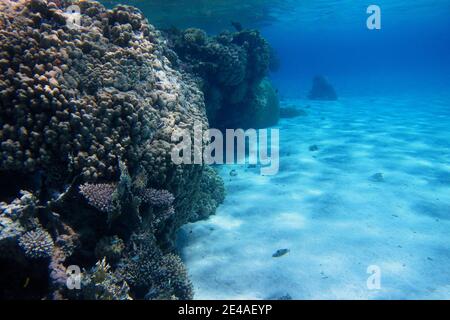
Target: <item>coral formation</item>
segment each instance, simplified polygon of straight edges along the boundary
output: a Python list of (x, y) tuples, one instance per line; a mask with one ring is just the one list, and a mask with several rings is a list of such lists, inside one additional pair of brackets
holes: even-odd
[[(110, 10), (93, 1), (4, 0), (0, 5), (0, 181), (12, 181), (9, 186), (0, 186), (0, 292), (0, 298), (65, 299), (192, 298), (192, 291), (184, 266), (174, 251), (175, 232), (180, 226), (213, 213), (223, 199), (223, 189), (213, 189), (220, 181), (215, 172), (198, 165), (174, 165), (170, 158), (173, 131), (193, 128), (194, 123), (208, 124), (203, 94), (190, 73), (176, 69), (169, 59), (177, 61), (161, 33), (148, 23), (139, 10), (128, 6), (118, 6)], [(72, 292), (66, 286), (68, 265), (79, 265), (84, 271), (81, 292)], [(63, 11), (72, 3), (81, 7), (81, 25), (69, 26)], [(239, 80), (224, 71), (223, 78), (227, 83)], [(136, 256), (144, 263), (142, 267), (134, 262)], [(209, 188), (205, 179), (215, 181)]]
[(288, 106), (286, 107), (280, 108), (280, 118), (293, 118), (301, 116), (307, 116), (307, 112), (305, 110), (297, 108), (297, 107)]
[(225, 195), (225, 188), (222, 179), (220, 178), (212, 167), (205, 167), (200, 184), (200, 187), (195, 199), (195, 207), (194, 211), (197, 215), (197, 219), (201, 220), (202, 219), (206, 218), (215, 212), (217, 207), (224, 201)]
[(19, 245), (24, 251), (26, 256), (32, 258), (46, 258), (51, 257), (54, 245), (53, 240), (48, 232), (39, 228), (38, 229), (24, 233), (18, 240)]
[[(275, 124), (278, 120), (278, 98), (270, 82), (265, 78), (270, 68), (274, 66), (274, 53), (265, 39), (255, 30), (239, 30), (233, 33), (224, 32), (214, 37), (209, 37), (200, 29), (190, 28), (183, 31), (172, 29), (165, 31), (169, 39), (169, 45), (177, 54), (172, 56), (173, 63), (199, 77), (201, 86), (204, 93), (208, 117), (211, 126), (222, 128), (252, 127), (257, 128), (265, 127)], [(178, 55), (180, 62), (176, 59)]]
[(154, 243), (156, 240), (151, 234), (146, 232), (133, 235), (130, 241), (131, 248), (128, 251), (127, 255), (119, 265), (118, 271), (119, 277), (123, 279), (133, 287), (137, 288), (137, 291), (141, 291), (142, 298), (151, 299), (191, 299), (193, 296), (193, 290), (192, 285), (188, 279), (186, 270), (179, 257), (173, 254), (163, 254)]
[(101, 211), (105, 212), (109, 212), (113, 210), (113, 194), (115, 191), (117, 186), (113, 183), (101, 183), (97, 184), (85, 183), (79, 187), (81, 193), (87, 200), (89, 204)]
[(125, 248), (124, 241), (115, 235), (111, 237), (105, 237), (99, 240), (97, 244), (95, 249), (95, 253), (97, 258), (104, 258), (108, 261), (115, 262), (120, 258)]
[(337, 95), (333, 87), (332, 86), (324, 76), (316, 76), (313, 80), (313, 85), (308, 95), (308, 98), (312, 100), (337, 100)]

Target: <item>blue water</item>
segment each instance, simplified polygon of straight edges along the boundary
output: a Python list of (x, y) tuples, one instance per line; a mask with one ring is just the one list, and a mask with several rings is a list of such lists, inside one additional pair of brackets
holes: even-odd
[(375, 1), (381, 8), (381, 16), (382, 26), (381, 30), (367, 30), (366, 25), (366, 8), (372, 2), (360, 1), (314, 1), (314, 5), (300, 0), (298, 11), (294, 14), (285, 16), (286, 22), (282, 22), (263, 28), (263, 34), (276, 49), (282, 63), (279, 71), (271, 77), (283, 95), (302, 97), (309, 88), (311, 78), (317, 74), (326, 74), (341, 93), (350, 95), (359, 94), (399, 94), (413, 92), (418, 89), (430, 92), (447, 91), (450, 83), (450, 1), (395, 1)]
[[(281, 62), (281, 68), (270, 77), (279, 92), (282, 106), (292, 106), (307, 111), (307, 116), (291, 119), (282, 119), (276, 127), (280, 129), (280, 173), (271, 177), (260, 176), (259, 170), (246, 166), (224, 166), (220, 168), (228, 195), (216, 215), (205, 221), (185, 226), (180, 234), (183, 244), (182, 253), (196, 290), (196, 298), (211, 299), (279, 298), (287, 295), (294, 299), (450, 299), (450, 111), (450, 1), (375, 1), (382, 9), (382, 29), (370, 31), (366, 28), (366, 1), (298, 1), (294, 11), (279, 13), (279, 21), (262, 28), (262, 32), (275, 49)], [(314, 102), (305, 99), (313, 76), (319, 74), (326, 75), (340, 96), (338, 102)], [(370, 266), (375, 266), (381, 271), (380, 288), (367, 287)], [(290, 249), (289, 254), (273, 259), (272, 254), (281, 248)], [(312, 145), (318, 146), (318, 151), (309, 151)], [(238, 176), (230, 176), (230, 170), (236, 170)]]

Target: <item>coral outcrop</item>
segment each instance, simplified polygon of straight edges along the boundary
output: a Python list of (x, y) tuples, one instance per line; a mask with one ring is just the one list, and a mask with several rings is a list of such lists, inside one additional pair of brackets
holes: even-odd
[[(278, 113), (279, 105), (277, 95), (270, 82), (265, 78), (273, 63), (273, 52), (266, 40), (255, 30), (238, 30), (234, 32), (225, 32), (213, 37), (207, 36), (205, 32), (199, 29), (191, 28), (182, 31), (175, 29), (167, 30), (166, 33), (169, 39), (169, 47), (177, 53), (171, 56), (172, 61), (181, 68), (197, 76), (204, 94), (208, 118), (212, 127), (225, 128), (257, 128), (266, 127), (277, 123), (279, 117)], [(180, 61), (175, 61), (178, 55)]]
[(54, 244), (52, 238), (48, 232), (42, 229), (38, 228), (38, 229), (26, 232), (19, 238), (18, 243), (20, 247), (24, 250), (26, 256), (32, 258), (46, 258), (51, 256), (53, 251)]
[[(170, 61), (172, 54), (160, 32), (149, 24), (138, 9), (127, 6), (118, 6), (110, 10), (93, 1), (3, 0), (0, 4), (0, 163), (0, 277), (0, 298), (65, 299), (191, 298), (192, 292), (184, 267), (174, 251), (175, 232), (181, 225), (213, 213), (223, 198), (223, 185), (214, 170), (197, 165), (174, 165), (170, 158), (171, 136), (174, 131), (193, 128), (195, 122), (208, 126), (203, 94), (189, 73), (177, 71)], [(66, 286), (68, 265), (78, 265), (83, 271), (82, 289), (72, 290)], [(81, 23), (74, 26), (67, 23), (66, 7), (77, 4), (81, 10)], [(132, 266), (136, 256), (147, 264), (146, 274)], [(234, 75), (223, 74), (224, 82), (235, 83)], [(208, 189), (201, 190), (206, 180), (211, 182)]]
[(193, 288), (187, 276), (186, 270), (179, 257), (171, 253), (163, 254), (155, 244), (154, 236), (146, 232), (141, 233), (133, 235), (130, 241), (130, 247), (125, 258), (121, 262), (117, 271), (118, 277), (124, 280), (138, 290), (144, 299), (192, 299), (193, 295)]
[(308, 98), (311, 100), (337, 100), (337, 95), (333, 87), (324, 76), (316, 76), (315, 78), (314, 76), (312, 88), (308, 94)]

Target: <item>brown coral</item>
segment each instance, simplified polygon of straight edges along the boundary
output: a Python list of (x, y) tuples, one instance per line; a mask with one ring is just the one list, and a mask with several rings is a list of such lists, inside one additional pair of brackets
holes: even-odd
[[(133, 169), (139, 163), (158, 166), (161, 175), (172, 169), (166, 158), (160, 158), (171, 148), (170, 131), (157, 129), (163, 127), (189, 126), (195, 120), (206, 123), (201, 94), (194, 84), (172, 69), (158, 48), (162, 46), (159, 33), (151, 27), (137, 9), (121, 5), (109, 11), (95, 2), (66, 1), (67, 5), (73, 3), (80, 5), (83, 16), (81, 28), (69, 29), (61, 20), (62, 10), (44, 0), (19, 1), (5, 1), (0, 4), (5, 25), (0, 31), (0, 120), (0, 151), (2, 159), (0, 170), (18, 170), (29, 172), (40, 170), (49, 171), (56, 166), (65, 168), (66, 178), (81, 173), (88, 179), (109, 178), (118, 177), (117, 163), (120, 157)], [(12, 6), (19, 13), (13, 16)], [(165, 143), (157, 143), (154, 138)]]
[(47, 258), (51, 256), (54, 248), (54, 243), (49, 233), (39, 227), (38, 229), (27, 232), (22, 235), (19, 239), (19, 245), (24, 251), (26, 256), (30, 258)]

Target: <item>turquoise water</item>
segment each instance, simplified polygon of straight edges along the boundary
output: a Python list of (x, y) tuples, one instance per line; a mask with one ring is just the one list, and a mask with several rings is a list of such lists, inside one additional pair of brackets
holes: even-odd
[[(282, 67), (271, 77), (279, 91), (283, 106), (293, 106), (306, 111), (308, 116), (280, 120), (280, 173), (273, 177), (261, 177), (258, 170), (245, 166), (225, 166), (220, 168), (227, 187), (227, 198), (215, 216), (206, 221), (186, 226), (180, 236), (184, 245), (182, 251), (199, 299), (256, 299), (288, 297), (295, 299), (405, 299), (450, 298), (450, 247), (450, 95), (450, 3), (446, 1), (376, 1), (382, 11), (382, 30), (370, 31), (366, 28), (366, 1), (324, 1), (299, 1), (293, 12), (279, 14), (279, 21), (262, 28), (263, 33), (277, 52)], [(310, 87), (311, 79), (315, 74), (326, 74), (340, 95), (339, 102), (312, 102), (304, 99)], [(372, 291), (367, 286), (367, 268), (372, 265), (378, 266), (381, 272), (380, 288)], [(272, 254), (282, 247), (291, 251), (280, 258), (273, 258)], [(238, 176), (230, 176), (230, 170), (236, 170)], [(318, 146), (318, 151), (310, 151), (310, 146)]]
[[(156, 299), (450, 299), (450, 0), (379, 0), (375, 2), (340, 0), (104, 0), (108, 9), (93, 0), (1, 0), (0, 13), (0, 299), (94, 299), (103, 300)], [(245, 142), (252, 157), (245, 158)], [(241, 127), (249, 130), (245, 133), (233, 131)]]
[[(424, 98), (418, 94), (403, 98), (386, 96), (377, 98), (357, 97), (343, 98), (338, 102), (315, 102), (293, 99), (285, 99), (282, 104), (303, 107), (308, 116), (280, 121), (280, 172), (276, 176), (262, 177), (257, 169), (246, 166), (225, 166), (220, 169), (227, 188), (227, 198), (216, 214), (208, 220), (185, 226), (181, 235), (184, 246), (183, 253), (199, 299), (258, 299), (277, 298), (288, 295), (294, 299), (450, 299), (449, 245), (450, 241), (450, 147), (448, 129), (450, 125), (449, 97)], [(368, 290), (366, 282), (369, 276), (366, 271), (373, 264), (381, 269), (381, 286), (379, 290)], [(273, 258), (272, 253), (281, 248), (287, 248), (291, 252), (279, 258)], [(318, 151), (309, 151), (312, 145), (318, 146)], [(236, 170), (237, 176), (230, 176), (230, 170)], [(381, 173), (382, 179), (373, 178)]]

